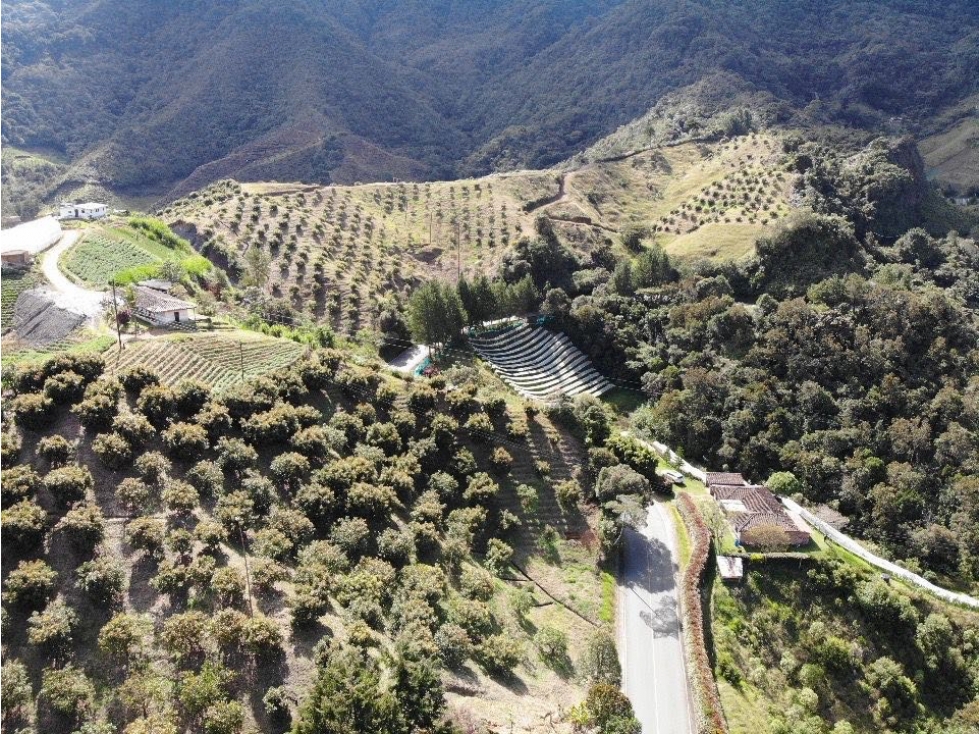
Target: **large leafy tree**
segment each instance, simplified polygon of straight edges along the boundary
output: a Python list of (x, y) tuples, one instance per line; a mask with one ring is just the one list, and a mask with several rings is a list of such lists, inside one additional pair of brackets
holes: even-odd
[(455, 338), (466, 324), (467, 316), (459, 295), (453, 287), (437, 281), (432, 281), (425, 284), (413, 293), (408, 305), (409, 327), (415, 340), (430, 345), (443, 345)]

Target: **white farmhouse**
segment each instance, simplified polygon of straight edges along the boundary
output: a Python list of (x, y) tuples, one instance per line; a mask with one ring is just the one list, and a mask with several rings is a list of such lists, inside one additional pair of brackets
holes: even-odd
[(141, 286), (135, 286), (137, 315), (155, 325), (163, 325), (187, 322), (193, 322), (196, 317), (195, 313), (196, 305), (157, 290)]
[(69, 202), (61, 202), (59, 210), (59, 218), (64, 219), (84, 219), (89, 220), (100, 219), (108, 215), (108, 205), (100, 203), (92, 202), (77, 204)]

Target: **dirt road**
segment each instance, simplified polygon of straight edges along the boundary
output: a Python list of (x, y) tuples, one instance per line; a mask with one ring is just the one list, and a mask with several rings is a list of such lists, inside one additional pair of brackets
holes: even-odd
[(48, 285), (37, 290), (50, 298), (58, 307), (94, 318), (102, 312), (105, 296), (103, 292), (87, 289), (77, 285), (67, 278), (58, 267), (59, 258), (79, 239), (80, 232), (76, 230), (67, 230), (56, 244), (42, 255), (41, 268)]

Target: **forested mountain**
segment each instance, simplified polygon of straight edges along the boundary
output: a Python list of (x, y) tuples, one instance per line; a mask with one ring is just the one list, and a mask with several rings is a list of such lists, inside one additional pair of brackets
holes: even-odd
[[(39, 0), (35, 2), (3, 1), (3, 142), (16, 147), (56, 154), (61, 165), (7, 191), (7, 205), (30, 213), (40, 200), (71, 192), (87, 181), (119, 194), (161, 196), (197, 188), (219, 178), (336, 181), (439, 178), (503, 168), (553, 165), (647, 111), (666, 94), (705, 82), (735, 101), (748, 98), (770, 122), (809, 124), (835, 123), (874, 131), (938, 133), (975, 112), (967, 102), (977, 91), (979, 8), (970, 0), (855, 3), (841, 0), (743, 3), (726, 0), (616, 0), (530, 3), (513, 0), (441, 0), (437, 2), (271, 0), (213, 3), (194, 1), (131, 3), (120, 0)], [(677, 126), (690, 125), (678, 104)]]

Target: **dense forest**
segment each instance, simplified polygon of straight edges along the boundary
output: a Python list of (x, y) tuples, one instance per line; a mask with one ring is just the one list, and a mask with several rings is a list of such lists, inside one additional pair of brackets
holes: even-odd
[(913, 168), (899, 166), (903, 147), (879, 141), (845, 162), (824, 146), (786, 142), (787, 153), (801, 173), (797, 195), (808, 204), (758, 244), (756, 255), (738, 262), (687, 262), (678, 268), (653, 244), (636, 234), (638, 255), (619, 260), (596, 251), (590, 264), (566, 258), (564, 267), (555, 267), (562, 245), (555, 239), (524, 243), (532, 257), (523, 261), (545, 294), (543, 307), (607, 373), (651, 400), (634, 418), (642, 429), (711, 467), (740, 471), (752, 480), (763, 481), (774, 471), (791, 471), (794, 483), (783, 491), (834, 506), (851, 518), (851, 531), (870, 539), (914, 567), (971, 585), (979, 581), (979, 383), (976, 376), (979, 357), (979, 248), (974, 240), (954, 232), (938, 237), (917, 226), (893, 236), (913, 222), (928, 224), (933, 201), (926, 188), (915, 195)]
[[(977, 92), (976, 6), (968, 0), (849, 3), (607, 0), (602, 2), (524, 3), (511, 0), (425, 3), (280, 2), (135, 4), (109, 0), (3, 2), (3, 140), (7, 145), (57, 153), (69, 164), (27, 185), (10, 187), (5, 207), (31, 213), (46, 196), (94, 181), (117, 193), (159, 195), (184, 193), (221, 178), (338, 181), (435, 178), (557, 163), (646, 112), (666, 95), (703, 82), (731, 105), (745, 100), (770, 122), (807, 125), (838, 124), (857, 129), (934, 133), (970, 113), (965, 101)], [(676, 134), (696, 134), (703, 121), (692, 114), (681, 93), (670, 107), (669, 125)]]

